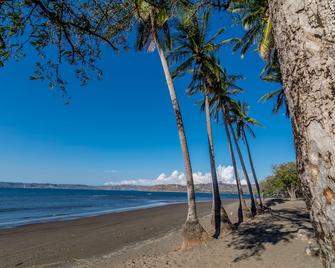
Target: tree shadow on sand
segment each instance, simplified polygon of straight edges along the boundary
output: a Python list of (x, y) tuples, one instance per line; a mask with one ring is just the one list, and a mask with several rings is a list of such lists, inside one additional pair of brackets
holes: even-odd
[(267, 199), (265, 205), (268, 207), (275, 206), (275, 205), (284, 203), (288, 201), (287, 199), (281, 198), (272, 198), (268, 200)]
[(232, 241), (227, 245), (241, 251), (241, 255), (234, 259), (233, 262), (237, 262), (253, 257), (260, 258), (260, 256), (265, 250), (265, 245), (270, 244), (274, 245), (280, 242), (284, 242), (289, 243), (289, 241), (296, 237), (296, 234), (299, 229), (305, 229), (312, 232), (312, 229), (309, 222), (309, 215), (305, 210), (289, 209), (280, 209), (276, 210), (270, 210), (270, 213), (261, 215), (250, 221), (242, 224), (239, 227), (232, 235)]

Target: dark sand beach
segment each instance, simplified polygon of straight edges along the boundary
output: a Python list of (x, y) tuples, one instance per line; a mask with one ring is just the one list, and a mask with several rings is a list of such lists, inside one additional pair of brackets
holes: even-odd
[[(104, 215), (75, 220), (29, 225), (0, 231), (0, 267), (30, 267), (34, 265), (42, 265), (50, 263), (66, 262), (75, 259), (85, 258), (108, 253), (133, 243), (164, 235), (167, 232), (180, 227), (185, 220), (186, 210), (186, 204), (171, 205), (134, 211)], [(199, 203), (199, 215), (202, 216), (208, 214), (210, 207), (210, 203)]]
[[(185, 218), (186, 204), (181, 204), (140, 210), (69, 221), (30, 225), (10, 230), (4, 230), (0, 232), (0, 267), (29, 267), (50, 268), (58, 267), (67, 268), (71, 267), (82, 268), (131, 268), (157, 268), (166, 267), (199, 268), (233, 267), (294, 268), (322, 268), (320, 258), (305, 255), (305, 251), (308, 241), (300, 238), (297, 234), (301, 228), (312, 235), (312, 230), (304, 201), (289, 201), (279, 200), (271, 203), (271, 210), (241, 224), (237, 230), (223, 235), (220, 239), (208, 241), (206, 245), (182, 252), (178, 250), (181, 240), (181, 228)], [(198, 208), (201, 223), (210, 235), (213, 229), (210, 223), (210, 203), (199, 203)], [(237, 202), (225, 201), (225, 207), (232, 220), (236, 221)]]

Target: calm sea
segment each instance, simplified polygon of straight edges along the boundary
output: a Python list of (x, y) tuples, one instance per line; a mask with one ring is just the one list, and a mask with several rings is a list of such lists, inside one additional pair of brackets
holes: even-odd
[[(79, 218), (109, 213), (133, 210), (170, 204), (186, 202), (186, 193), (156, 192), (123, 191), (91, 190), (50, 189), (22, 189), (0, 188), (0, 228), (9, 228), (21, 225), (36, 223)], [(197, 201), (207, 201), (211, 200), (211, 193), (197, 193)], [(235, 199), (238, 197), (234, 194), (223, 194), (221, 198), (228, 199)]]

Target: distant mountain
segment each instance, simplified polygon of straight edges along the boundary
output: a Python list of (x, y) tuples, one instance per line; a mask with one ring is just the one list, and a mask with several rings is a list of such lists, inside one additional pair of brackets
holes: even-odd
[[(161, 185), (144, 186), (138, 185), (122, 185), (104, 186), (103, 189), (114, 190), (129, 190), (142, 191), (163, 192), (186, 192), (186, 186), (177, 184), (163, 184)], [(220, 183), (219, 186), (221, 192), (230, 193), (235, 193), (237, 192), (236, 185), (232, 184), (226, 184)], [(196, 184), (194, 189), (198, 192), (211, 192), (212, 190), (212, 184)], [(244, 192), (248, 192), (247, 186), (242, 186)]]
[[(182, 185), (175, 184), (157, 185), (148, 186), (138, 185), (123, 185), (101, 186), (94, 186), (75, 184), (62, 184), (40, 183), (20, 183), (4, 182), (0, 182), (0, 188), (28, 188), (35, 189), (33, 188), (46, 189), (67, 189), (100, 190), (113, 190), (136, 191), (141, 191), (164, 192), (186, 192), (186, 186)], [(220, 183), (219, 186), (221, 192), (230, 193), (237, 193), (236, 185)], [(196, 184), (194, 189), (198, 192), (212, 192), (212, 184)], [(247, 186), (243, 185), (243, 191), (247, 193)]]
[(41, 183), (20, 183), (4, 182), (0, 182), (0, 188), (32, 188), (51, 189), (94, 189), (97, 187), (93, 186), (86, 185), (66, 184), (61, 184)]

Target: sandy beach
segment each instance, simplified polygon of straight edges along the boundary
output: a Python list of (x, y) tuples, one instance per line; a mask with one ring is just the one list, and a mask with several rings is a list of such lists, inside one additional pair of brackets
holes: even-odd
[[(185, 220), (186, 210), (186, 204), (172, 205), (126, 212), (120, 213), (110, 214), (75, 220), (28, 225), (12, 229), (0, 230), (0, 267), (29, 267), (54, 263), (66, 263), (75, 259), (88, 258), (93, 256), (106, 254), (137, 242), (165, 235), (168, 232), (179, 229)], [(210, 203), (199, 203), (199, 212), (201, 216), (208, 214)]]
[[(71, 221), (37, 224), (0, 232), (1, 262), (1, 267), (92, 267), (96, 268), (111, 267), (137, 267), (141, 268), (158, 267), (287, 267), (300, 267), (315, 268), (322, 267), (321, 262), (318, 257), (313, 257), (305, 255), (305, 248), (308, 242), (297, 238), (297, 233), (300, 228), (310, 232), (311, 227), (305, 205), (302, 201), (273, 202), (271, 212), (260, 215), (242, 224), (238, 230), (224, 236), (218, 240), (211, 240), (204, 246), (181, 252), (177, 250), (181, 240), (180, 235), (180, 229), (184, 221), (186, 206), (182, 204), (107, 215)], [(209, 213), (210, 203), (201, 203), (198, 208), (202, 223), (208, 232), (212, 231)], [(236, 220), (236, 202), (225, 202), (227, 210), (233, 220)]]

